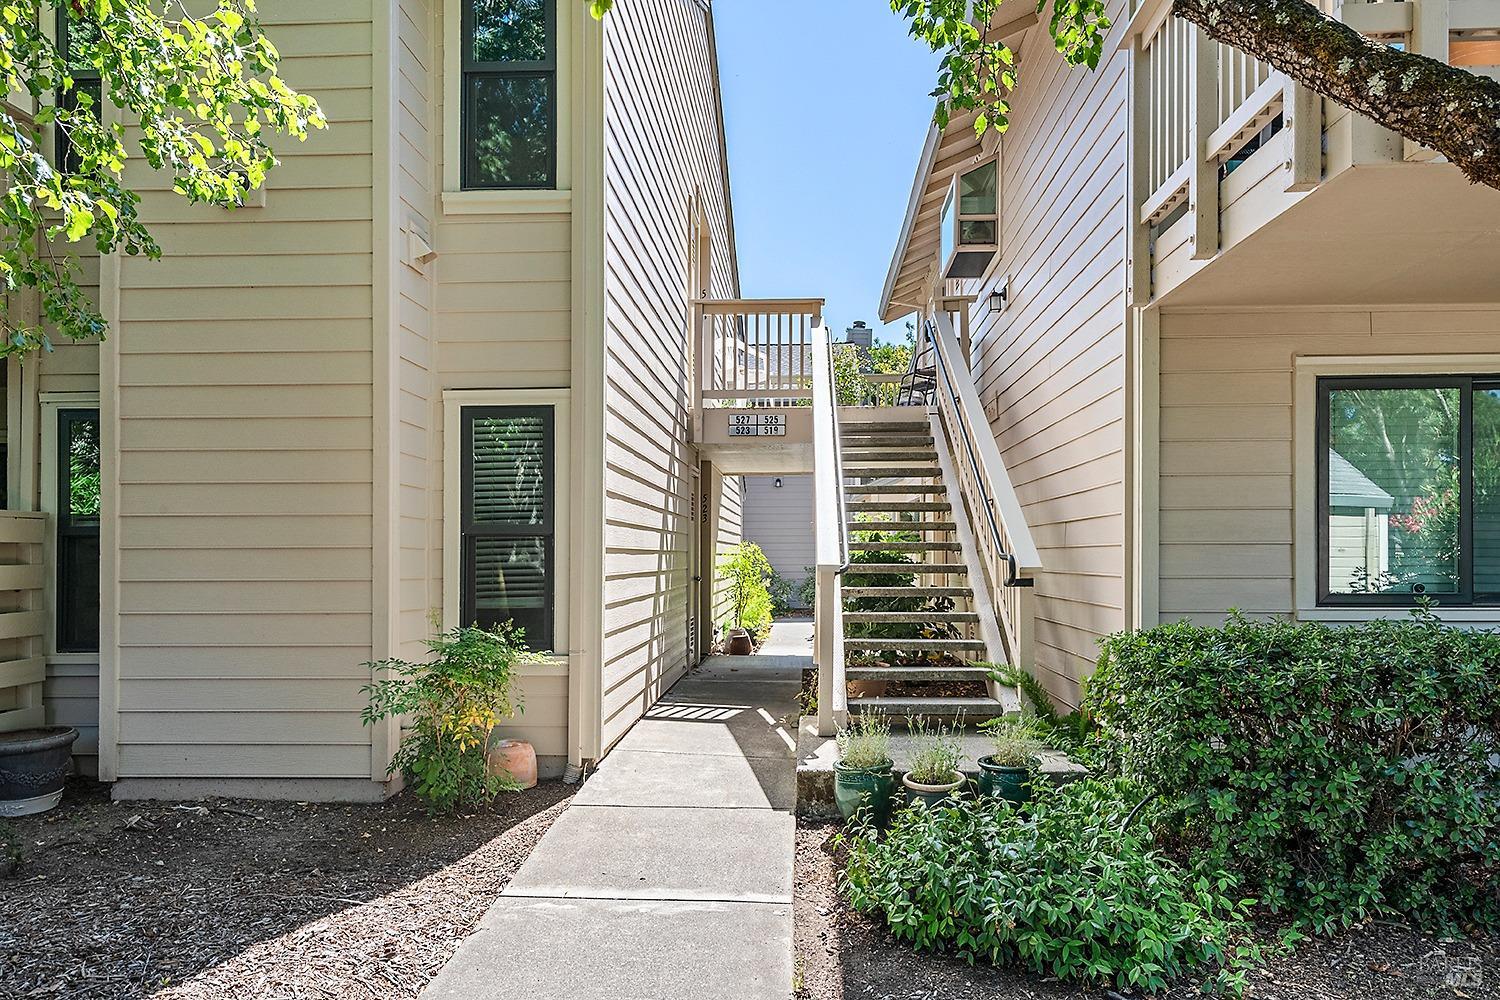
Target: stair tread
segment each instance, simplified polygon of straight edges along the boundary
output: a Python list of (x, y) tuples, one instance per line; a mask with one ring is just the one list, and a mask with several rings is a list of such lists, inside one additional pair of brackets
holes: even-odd
[(966, 565), (959, 563), (857, 563), (849, 572), (861, 575), (884, 574), (913, 574), (934, 575), (943, 574), (964, 575), (968, 572)]
[(839, 439), (849, 448), (882, 448), (887, 447), (898, 448), (903, 447), (931, 449), (936, 443), (931, 435), (869, 435), (844, 431)]
[[(901, 484), (846, 484), (844, 488), (846, 495), (864, 494), (869, 495), (906, 495), (947, 494), (947, 486), (942, 483), (926, 483), (921, 485)], [(950, 505), (945, 502), (942, 509), (948, 509)], [(922, 501), (905, 501), (915, 503)]]
[(956, 531), (956, 523), (951, 521), (896, 521), (857, 521), (849, 522), (848, 527), (851, 532), (917, 532), (924, 533)]
[(972, 588), (959, 586), (951, 587), (853, 587), (845, 586), (841, 591), (844, 598), (872, 598), (944, 597), (965, 598), (973, 596)]
[(846, 649), (869, 650), (897, 649), (902, 650), (944, 652), (963, 652), (984, 651), (988, 648), (984, 640), (974, 639), (929, 639), (910, 637), (856, 638), (847, 637), (842, 641)]
[(859, 713), (875, 713), (899, 715), (954, 716), (962, 715), (967, 719), (982, 719), (1002, 716), (1015, 709), (998, 700), (987, 697), (964, 697), (882, 696), (850, 698), (847, 703), (849, 711)]
[(909, 466), (893, 465), (855, 465), (845, 464), (843, 470), (845, 478), (927, 478), (936, 475), (938, 471), (935, 466), (913, 464)]
[[(925, 611), (911, 612), (877, 611), (845, 611), (842, 616), (845, 621), (863, 623), (923, 623), (932, 622), (955, 623), (976, 623), (980, 620), (977, 612), (929, 612)], [(916, 588), (928, 592), (929, 588)]]
[(919, 682), (963, 681), (968, 680), (983, 682), (989, 679), (989, 668), (977, 666), (936, 666), (892, 667), (848, 666), (845, 671), (846, 680), (877, 680)]
[(898, 434), (905, 433), (920, 433), (929, 431), (930, 425), (926, 419), (915, 419), (908, 421), (881, 421), (839, 420), (839, 426), (842, 432), (849, 433)]
[(854, 551), (875, 551), (910, 552), (941, 551), (961, 551), (962, 547), (959, 542), (936, 541), (850, 541), (850, 549)]
[(950, 503), (937, 501), (847, 501), (846, 508), (852, 513), (941, 513), (952, 509)]

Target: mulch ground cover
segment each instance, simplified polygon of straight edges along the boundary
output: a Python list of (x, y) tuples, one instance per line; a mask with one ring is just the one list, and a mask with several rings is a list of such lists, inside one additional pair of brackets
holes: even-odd
[[(794, 896), (797, 999), (806, 1000), (1119, 1000), (1135, 994), (1067, 985), (1016, 969), (976, 967), (946, 956), (914, 953), (909, 946), (894, 940), (879, 921), (850, 911), (835, 887), (839, 861), (832, 839), (838, 824), (804, 823), (798, 828)], [(1335, 937), (1317, 940), (1269, 962), (1254, 974), (1246, 996), (1255, 1000), (1432, 1000), (1436, 998), (1500, 998), (1500, 942), (1493, 938), (1438, 939), (1397, 924), (1371, 923)], [(1170, 1000), (1204, 996), (1196, 986), (1186, 985), (1163, 996)]]
[(574, 788), (548, 782), (531, 791), (503, 797), (476, 814), (433, 817), (409, 794), (378, 805), (334, 805), (215, 800), (192, 803), (112, 803), (100, 785), (72, 785), (63, 805), (43, 816), (0, 822), (0, 998), (164, 998), (168, 1000), (416, 997), (472, 929), (564, 807)]

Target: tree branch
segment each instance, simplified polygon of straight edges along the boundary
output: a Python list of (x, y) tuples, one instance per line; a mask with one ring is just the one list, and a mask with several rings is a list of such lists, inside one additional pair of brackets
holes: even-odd
[(1210, 37), (1256, 56), (1310, 89), (1446, 156), (1473, 182), (1500, 189), (1500, 82), (1420, 55), (1398, 50), (1365, 37), (1305, 0), (1173, 0), (1172, 13), (1199, 26)]

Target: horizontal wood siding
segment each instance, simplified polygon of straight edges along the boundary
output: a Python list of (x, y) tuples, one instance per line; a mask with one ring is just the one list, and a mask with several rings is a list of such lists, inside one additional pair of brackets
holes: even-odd
[(370, 733), (358, 724), (372, 643), (372, 7), (360, 0), (264, 0), (261, 17), (283, 56), (284, 76), (321, 101), (332, 128), (303, 142), (278, 142), (284, 165), (271, 176), (265, 205), (232, 212), (190, 206), (169, 193), (170, 179), (133, 160), (126, 179), (145, 193), (142, 212), (165, 250), (161, 263), (127, 258), (120, 264), (117, 407), (118, 478), (108, 485), (118, 512), (117, 664), (120, 778), (371, 778)]
[[(983, 400), (1045, 567), (1036, 582), (1036, 659), (1039, 676), (1058, 700), (1076, 706), (1080, 681), (1094, 669), (1099, 638), (1124, 626), (1124, 406), (1126, 154), (1127, 95), (1125, 54), (1111, 52), (1097, 71), (1067, 68), (1040, 29), (1033, 29), (1024, 46), (1025, 71), (1002, 147), (1002, 256), (989, 278), (978, 283), (972, 362)], [(1009, 275), (1009, 304), (997, 317), (984, 304), (992, 288)], [(1112, 4), (1111, 17), (1122, 18), (1121, 4)]]
[(697, 188), (705, 200), (714, 244), (713, 294), (729, 297), (736, 289), (729, 246), (730, 226), (710, 19), (706, 6), (687, 0), (644, 0), (617, 6), (605, 24), (606, 121), (605, 125), (606, 527), (602, 744), (608, 749), (684, 669), (687, 653), (691, 472), (697, 459), (689, 440), (691, 401), (688, 340), (689, 203)]
[(1295, 362), (1300, 357), (1474, 354), (1495, 353), (1500, 342), (1500, 309), (1448, 310), (1166, 312), (1161, 316), (1160, 433), (1160, 619), (1219, 623), (1231, 607), (1261, 617), (1294, 615), (1294, 477), (1315, 472), (1294, 467)]
[(814, 516), (813, 481), (811, 476), (780, 476), (781, 487), (776, 487), (777, 477), (745, 477), (743, 534), (746, 540), (757, 543), (765, 553), (774, 570), (796, 587), (800, 585), (815, 561), (813, 527)]

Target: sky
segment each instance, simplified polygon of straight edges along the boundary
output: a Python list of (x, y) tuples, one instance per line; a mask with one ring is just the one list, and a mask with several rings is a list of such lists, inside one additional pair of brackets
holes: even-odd
[[(905, 20), (890, 12), (887, 0), (716, 0), (714, 6), (742, 290), (746, 297), (826, 297), (826, 318), (836, 335), (858, 318), (876, 327), (880, 295), (907, 206), (913, 176), (931, 118), (938, 57), (907, 35)], [(896, 323), (881, 339), (904, 340), (904, 326)]]

